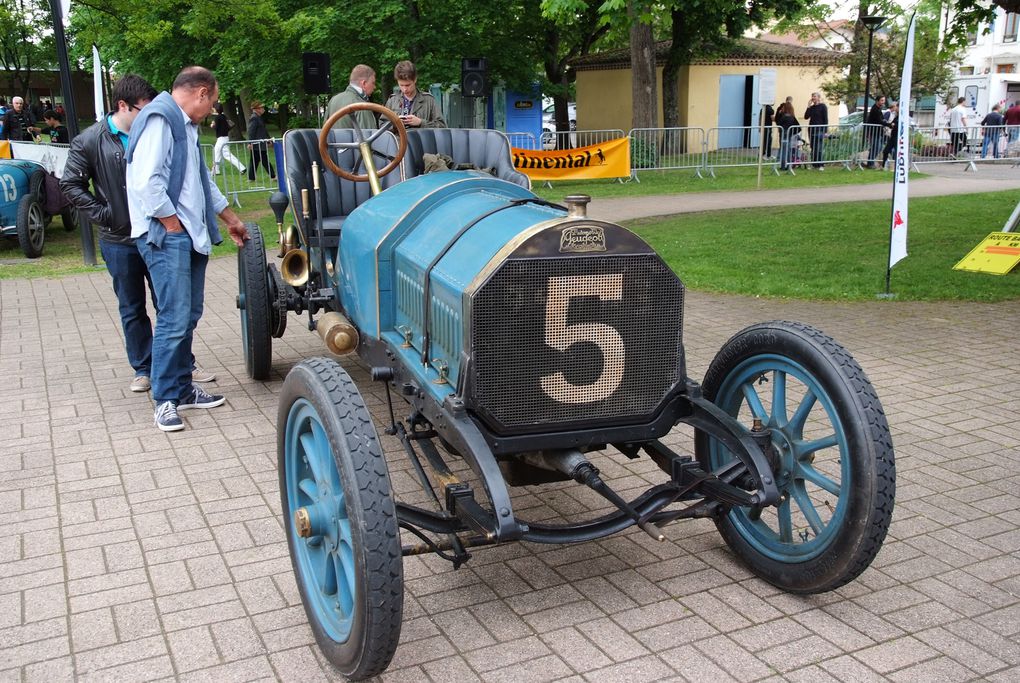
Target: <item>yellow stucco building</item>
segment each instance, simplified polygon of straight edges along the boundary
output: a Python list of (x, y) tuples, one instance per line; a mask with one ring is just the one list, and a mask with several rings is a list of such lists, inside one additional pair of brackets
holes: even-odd
[[(739, 39), (731, 50), (722, 55), (696, 60), (681, 69), (679, 77), (679, 95), (680, 125), (707, 129), (724, 126), (757, 126), (759, 110), (757, 103), (762, 68), (775, 70), (775, 106), (791, 95), (796, 116), (801, 120), (812, 92), (821, 90), (821, 84), (837, 73), (839, 53), (816, 48), (780, 44), (756, 39)], [(576, 71), (577, 129), (582, 130), (613, 129), (630, 130), (632, 118), (630, 54), (628, 49), (588, 55), (572, 60), (571, 65)], [(657, 111), (658, 125), (662, 126), (662, 69), (671, 41), (661, 41), (656, 44)], [(838, 106), (828, 102), (829, 108), (829, 123), (835, 125), (838, 119)]]

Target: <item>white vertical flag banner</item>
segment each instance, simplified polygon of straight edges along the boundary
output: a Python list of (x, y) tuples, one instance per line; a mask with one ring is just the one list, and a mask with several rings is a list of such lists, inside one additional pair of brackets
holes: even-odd
[(897, 118), (897, 139), (890, 234), (889, 263), (890, 269), (899, 261), (907, 256), (908, 204), (908, 183), (910, 163), (910, 125), (909, 106), (911, 89), (915, 23), (916, 14), (910, 19), (903, 66), (899, 99), (899, 110)]
[(60, 0), (60, 6), (62, 14), (62, 19), (65, 26), (68, 24), (69, 18), (71, 0)]
[(105, 111), (103, 92), (103, 83), (102, 70), (100, 56), (97, 46), (94, 43), (92, 47), (93, 57), (94, 104), (95, 108), (95, 115), (97, 122), (103, 118)]

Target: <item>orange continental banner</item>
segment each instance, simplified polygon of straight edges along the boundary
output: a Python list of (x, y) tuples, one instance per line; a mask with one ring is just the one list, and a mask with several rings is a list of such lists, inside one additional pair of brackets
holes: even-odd
[(512, 148), (513, 163), (517, 170), (526, 174), (533, 180), (554, 180), (608, 178), (616, 178), (629, 176), (631, 171), (630, 164), (629, 138), (623, 137), (588, 146), (564, 150), (555, 150), (543, 151)]
[(6, 140), (2, 140), (4, 141), (0, 141), (0, 158), (6, 159), (10, 159), (12, 158), (10, 142)]

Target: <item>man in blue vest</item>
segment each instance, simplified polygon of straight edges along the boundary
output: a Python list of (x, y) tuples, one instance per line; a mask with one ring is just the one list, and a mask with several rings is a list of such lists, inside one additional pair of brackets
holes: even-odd
[(176, 431), (185, 428), (178, 411), (221, 406), (225, 397), (209, 394), (193, 382), (191, 358), (193, 332), (203, 312), (205, 273), (212, 245), (222, 242), (216, 219), (217, 215), (227, 225), (230, 237), (240, 247), (249, 234), (215, 184), (211, 183), (199, 147), (198, 124), (211, 113), (219, 93), (215, 75), (205, 67), (188, 66), (177, 75), (170, 93), (162, 92), (140, 112), (131, 127), (127, 156), (127, 190), (132, 236), (147, 266), (159, 306), (152, 345), (151, 389), (155, 403), (154, 422), (161, 431)]

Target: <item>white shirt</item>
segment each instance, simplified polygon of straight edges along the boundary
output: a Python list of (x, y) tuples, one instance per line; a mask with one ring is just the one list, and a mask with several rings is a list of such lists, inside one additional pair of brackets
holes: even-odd
[[(208, 228), (205, 223), (205, 198), (200, 179), (201, 152), (198, 143), (198, 128), (179, 107), (185, 125), (187, 150), (184, 178), (176, 209), (167, 194), (171, 164), (172, 135), (169, 123), (161, 116), (150, 116), (135, 146), (132, 160), (127, 167), (127, 198), (132, 227), (131, 236), (136, 239), (148, 233), (151, 218), (163, 218), (176, 214), (192, 241), (193, 250), (206, 255), (211, 254), (212, 246)], [(214, 182), (210, 184), (214, 213), (219, 214), (228, 206), (228, 202)]]
[(949, 127), (951, 132), (956, 133), (961, 133), (966, 132), (967, 124), (966, 118), (967, 110), (961, 103), (950, 110), (949, 119)]

